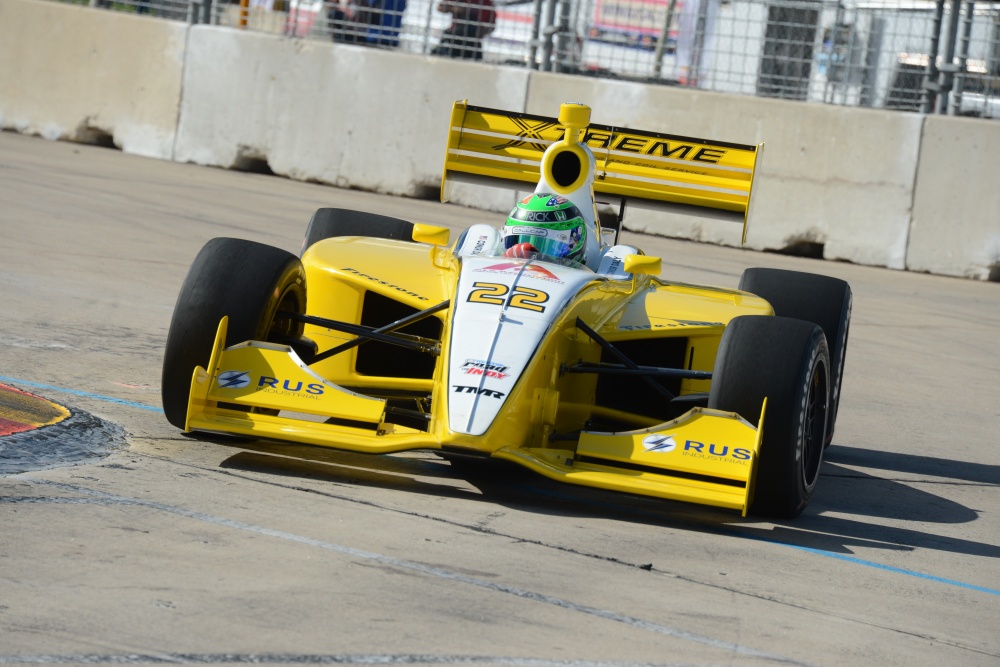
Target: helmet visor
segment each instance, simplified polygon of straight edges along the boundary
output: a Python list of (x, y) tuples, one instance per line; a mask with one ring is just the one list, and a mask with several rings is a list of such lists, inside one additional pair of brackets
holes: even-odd
[(540, 254), (552, 257), (561, 258), (567, 257), (579, 243), (579, 232), (575, 230), (551, 230), (521, 227), (508, 228), (508, 232), (504, 239), (504, 248), (508, 249), (522, 243), (530, 243)]

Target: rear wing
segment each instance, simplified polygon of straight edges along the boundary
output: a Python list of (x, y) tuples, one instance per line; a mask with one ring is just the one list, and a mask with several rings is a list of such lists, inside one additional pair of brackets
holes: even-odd
[[(595, 156), (594, 192), (598, 202), (624, 204), (742, 222), (745, 241), (754, 176), (764, 145), (747, 145), (635, 130), (591, 123), (583, 131), (579, 141), (589, 147)], [(542, 153), (551, 145), (563, 139), (566, 128), (555, 118), (478, 107), (459, 101), (453, 105), (442, 184), (441, 199), (447, 201), (448, 183), (456, 181), (520, 190), (534, 189), (540, 178)]]

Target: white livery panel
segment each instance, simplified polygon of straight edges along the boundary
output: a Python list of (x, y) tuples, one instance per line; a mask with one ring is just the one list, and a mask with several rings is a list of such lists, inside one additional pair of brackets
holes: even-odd
[(453, 308), (454, 321), (448, 361), (449, 428), (454, 432), (481, 436), (494, 421), (552, 323), (570, 299), (584, 286), (597, 277), (592, 271), (525, 259), (466, 257)]

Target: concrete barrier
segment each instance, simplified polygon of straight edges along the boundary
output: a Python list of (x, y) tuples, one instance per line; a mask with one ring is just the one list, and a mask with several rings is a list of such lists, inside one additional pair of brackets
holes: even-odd
[(907, 269), (987, 280), (1000, 281), (1000, 123), (953, 117), (930, 116), (926, 119), (916, 180), (915, 194), (907, 255)]
[[(701, 92), (677, 88), (578, 77), (554, 79), (552, 75), (535, 74), (529, 87), (530, 113), (551, 113), (565, 99), (589, 103), (598, 122), (680, 135), (751, 144), (765, 142), (762, 166), (755, 180), (756, 191), (747, 242), (751, 248), (783, 250), (809, 244), (825, 258), (904, 269), (908, 225), (913, 194), (913, 176), (919, 151), (921, 116), (811, 104), (794, 104), (775, 100)], [(668, 215), (634, 209), (626, 215), (626, 227), (658, 234), (739, 246), (741, 226), (682, 215)]]
[(359, 46), (347, 46), (236, 31), (220, 27), (198, 26), (191, 30), (175, 159), (232, 168), (247, 159), (264, 160), (273, 172), (289, 177), (406, 196), (436, 195), (440, 183), (451, 105), (455, 99), (467, 98), (481, 105), (522, 107), (528, 78), (527, 71), (419, 56)]
[[(411, 197), (436, 197), (451, 103), (460, 98), (484, 106), (555, 116), (562, 101), (589, 103), (596, 122), (743, 143), (766, 142), (748, 238), (750, 248), (794, 251), (864, 264), (1000, 281), (1000, 189), (995, 186), (1000, 123), (781, 101), (601, 79), (552, 74), (209, 26), (196, 26), (39, 0), (5, 0), (0, 6), (0, 72), (0, 126), (53, 139), (112, 142), (127, 152), (232, 169), (266, 164), (274, 173), (298, 179)], [(663, 235), (738, 246), (739, 225), (633, 209), (626, 218), (629, 228)], [(454, 202), (500, 212), (513, 205), (513, 193), (458, 185), (452, 195)]]
[(0, 127), (47, 138), (113, 144), (126, 152), (170, 160), (177, 127), (187, 24), (38, 0), (4, 0), (0, 5), (0, 117)]

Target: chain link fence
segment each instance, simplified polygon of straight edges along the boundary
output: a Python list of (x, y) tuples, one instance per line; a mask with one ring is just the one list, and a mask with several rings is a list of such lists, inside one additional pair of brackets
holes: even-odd
[(91, 6), (303, 38), (355, 44), (543, 70), (690, 87), (721, 92), (843, 105), (1000, 118), (1000, 0), (985, 2), (962, 0), (409, 0), (157, 0), (87, 0)]

